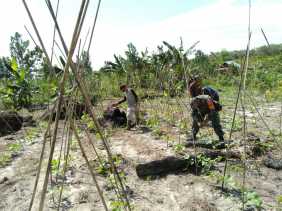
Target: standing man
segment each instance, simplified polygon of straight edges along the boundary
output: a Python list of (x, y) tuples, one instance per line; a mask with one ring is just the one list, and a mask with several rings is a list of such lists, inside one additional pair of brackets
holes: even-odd
[(128, 106), (127, 111), (126, 117), (127, 115), (127, 129), (129, 130), (137, 124), (138, 120), (138, 97), (134, 90), (130, 88), (126, 85), (121, 85), (120, 88), (121, 91), (125, 93), (125, 95), (123, 99), (118, 102), (113, 104), (113, 106), (116, 106), (126, 101), (127, 101)]
[(194, 78), (189, 81), (188, 85), (188, 89), (190, 94), (192, 98), (191, 104), (192, 112), (192, 120), (193, 118), (192, 131), (193, 139), (196, 140), (196, 136), (200, 128), (200, 125), (206, 120), (207, 120), (211, 121), (213, 129), (219, 138), (219, 141), (224, 141), (224, 133), (221, 126), (220, 121), (219, 113), (217, 112), (221, 110), (221, 108), (220, 104), (216, 101), (212, 99), (212, 97), (208, 95), (203, 93), (203, 91), (200, 80)]

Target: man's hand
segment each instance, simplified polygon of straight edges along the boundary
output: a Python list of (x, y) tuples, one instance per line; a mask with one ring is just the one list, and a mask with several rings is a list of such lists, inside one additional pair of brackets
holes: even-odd
[(118, 103), (114, 103), (110, 106), (114, 107), (118, 106)]

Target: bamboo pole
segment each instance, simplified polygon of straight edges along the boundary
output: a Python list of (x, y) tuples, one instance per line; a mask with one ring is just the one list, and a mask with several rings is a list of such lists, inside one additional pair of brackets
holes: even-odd
[[(51, 59), (50, 60), (52, 65), (54, 50), (55, 38), (56, 32), (56, 28), (54, 25), (53, 34), (53, 40), (52, 38), (53, 42), (52, 40), (51, 55)], [(58, 15), (58, 13), (60, 0), (57, 0), (56, 13), (56, 19)]]
[[(246, 154), (247, 148), (246, 139), (246, 135), (247, 125), (246, 120), (245, 105), (246, 87), (246, 83), (247, 75), (249, 60), (250, 42), (250, 38), (248, 42), (248, 47), (246, 60), (246, 64), (244, 70), (243, 88), (242, 103), (243, 116), (244, 124), (243, 131), (244, 149), (243, 164), (244, 168), (243, 175), (243, 189), (242, 206), (242, 210), (244, 210), (246, 201), (245, 199), (246, 195), (245, 195), (246, 177), (246, 172), (247, 168), (246, 163)], [(248, 32), (248, 37), (250, 37), (251, 32), (250, 28), (251, 22), (251, 0), (249, 0), (249, 13)]]
[(97, 180), (93, 170), (89, 162), (86, 154), (81, 142), (80, 138), (78, 134), (75, 126), (72, 120), (71, 125), (71, 127), (77, 140), (81, 150), (83, 157), (85, 160), (92, 177), (92, 178), (94, 182), (100, 197), (104, 207), (106, 211), (108, 211), (107, 205), (103, 196), (103, 194), (100, 188)]
[(269, 41), (268, 40), (263, 29), (261, 27), (261, 31), (267, 43), (268, 47), (270, 47)]
[[(75, 66), (73, 62), (71, 60), (70, 65), (73, 72), (79, 88), (83, 97), (85, 101), (85, 104), (95, 126), (100, 136), (107, 153), (111, 166), (113, 169), (114, 174), (116, 174), (118, 180), (124, 196), (126, 200), (126, 205), (129, 210), (131, 210), (130, 206), (129, 201), (126, 194), (125, 188), (116, 168), (116, 167), (113, 161), (111, 152), (107, 141), (105, 137), (97, 120), (93, 110), (92, 109), (91, 100), (90, 102), (89, 94), (87, 93), (83, 83), (81, 83), (81, 80), (75, 68)], [(45, 0), (48, 1), (48, 5), (51, 15), (52, 16), (54, 21), (63, 46), (66, 54), (67, 54), (68, 50), (65, 43), (64, 38), (62, 37), (60, 28), (54, 15), (53, 9), (51, 4), (50, 2), (49, 4), (50, 0)]]
[[(55, 39), (54, 43), (55, 41), (55, 44), (59, 50), (62, 55), (63, 58), (66, 59), (66, 57), (64, 53), (59, 45)], [(61, 63), (62, 62), (58, 63), (61, 64)]]
[(89, 54), (89, 53), (93, 37), (94, 31), (96, 24), (97, 19), (99, 11), (101, 0), (99, 0), (95, 15), (94, 21), (93, 24), (90, 38), (88, 47), (87, 52), (88, 56)]
[[(32, 194), (31, 200), (29, 205), (29, 209), (27, 210), (31, 211), (34, 201), (39, 180), (41, 170), (43, 159), (44, 154), (47, 141), (47, 139), (49, 136), (49, 132), (52, 120), (52, 116), (51, 114), (48, 121), (48, 125), (44, 135), (43, 143), (42, 147), (39, 162), (39, 166), (38, 164), (37, 170), (36, 177)], [(53, 113), (55, 109), (55, 106), (52, 107), (51, 111)]]
[[(229, 134), (229, 140), (231, 140), (233, 132), (233, 129), (235, 125), (235, 121), (238, 107), (239, 101), (241, 94), (242, 87), (243, 83), (244, 71), (243, 67), (244, 68), (246, 64), (246, 60), (248, 52), (249, 45), (247, 43), (244, 60), (241, 71), (240, 80), (239, 84), (238, 89), (235, 106), (233, 114), (231, 128)], [(228, 155), (225, 159), (225, 162), (223, 174), (223, 178), (221, 187), (222, 191), (224, 190), (225, 178), (227, 170), (228, 162)], [(227, 154), (229, 154), (229, 148), (227, 145), (226, 153)], [(251, 34), (250, 33), (248, 43), (251, 38)]]
[(58, 202), (58, 206), (57, 210), (59, 211), (62, 197), (65, 181), (65, 177), (68, 165), (68, 160), (70, 152), (70, 144), (71, 140), (70, 139), (72, 131), (71, 128), (70, 122), (73, 121), (74, 105), (74, 103), (70, 102), (69, 103), (67, 107), (68, 108), (66, 112), (66, 124), (68, 121), (67, 133), (67, 137), (65, 143), (67, 143), (67, 147), (66, 154), (64, 154), (64, 158), (63, 175), (63, 181), (60, 188), (59, 198)]
[(53, 67), (52, 67), (50, 58), (49, 57), (43, 42), (39, 33), (36, 25), (33, 18), (31, 13), (25, 0), (22, 0), (22, 1), (27, 12), (30, 20), (31, 22), (38, 39), (40, 43), (42, 49), (46, 57), (47, 61), (47, 63), (49, 67), (52, 71), (53, 74), (54, 72)]
[(42, 190), (41, 198), (40, 203), (39, 210), (42, 211), (43, 209), (46, 193), (47, 189), (48, 179), (50, 173), (51, 167), (51, 162), (53, 157), (55, 146), (57, 135), (58, 125), (60, 112), (61, 108), (62, 100), (64, 93), (64, 89), (65, 81), (67, 77), (68, 73), (68, 68), (69, 68), (72, 57), (73, 56), (77, 41), (77, 33), (81, 23), (81, 18), (85, 9), (85, 0), (83, 0), (81, 4), (81, 7), (78, 16), (72, 39), (70, 50), (68, 54), (67, 61), (66, 65), (65, 65), (63, 77), (61, 81), (60, 86), (59, 98), (57, 106), (57, 110), (54, 129), (53, 138), (50, 151), (48, 162), (47, 169)]
[(32, 40), (35, 46), (38, 47), (39, 47), (35, 40), (34, 39), (30, 32), (26, 26), (25, 24), (24, 27), (28, 34)]

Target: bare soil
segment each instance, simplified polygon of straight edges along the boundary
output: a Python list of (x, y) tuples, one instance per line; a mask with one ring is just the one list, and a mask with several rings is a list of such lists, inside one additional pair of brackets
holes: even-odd
[[(135, 168), (137, 164), (156, 160), (173, 155), (195, 154), (195, 148), (185, 148), (180, 152), (175, 150), (175, 146), (184, 144), (189, 134), (181, 134), (176, 126), (163, 123), (160, 126), (162, 132), (175, 141), (168, 141), (162, 136), (156, 136), (153, 130), (144, 125), (138, 127), (130, 131), (121, 128), (112, 130), (109, 142), (113, 154), (121, 156), (123, 160), (122, 169), (125, 173), (125, 181), (129, 199), (134, 210), (143, 211), (222, 210), (241, 210), (242, 206), (239, 190), (228, 189), (225, 193), (221, 191), (219, 178), (206, 175), (198, 176), (186, 173), (168, 175), (164, 177), (152, 179), (140, 179), (136, 174)], [(9, 144), (21, 142), (22, 148), (13, 155), (10, 162), (0, 168), (0, 210), (7, 211), (19, 211), (28, 210), (34, 183), (42, 145), (44, 128), (38, 131), (38, 136), (33, 137), (32, 141), (25, 141), (29, 128), (22, 128), (21, 130), (11, 135), (0, 137), (0, 155), (9, 152)], [(71, 149), (71, 158), (66, 176), (66, 183), (63, 196), (63, 206), (61, 210), (104, 210), (87, 167), (77, 144), (74, 144)], [(282, 172), (265, 167), (262, 163), (265, 155), (256, 157), (248, 157), (246, 180), (246, 188), (256, 192), (263, 200), (262, 210), (280, 210), (276, 197), (282, 196)], [(247, 108), (248, 134), (256, 135), (265, 143), (271, 143), (275, 146), (282, 146), (274, 144), (282, 140), (274, 141), (265, 125), (260, 119), (256, 111), (250, 107)], [(279, 103), (271, 103), (260, 107), (259, 109), (270, 128), (279, 131), (280, 124), (279, 119), (281, 108)], [(52, 198), (57, 198), (59, 185), (54, 182), (48, 188), (45, 204), (45, 210), (57, 210), (56, 205)], [(232, 175), (238, 183), (242, 183), (242, 165), (239, 160), (232, 159), (229, 163), (228, 175)], [(110, 207), (110, 201), (115, 199), (114, 191), (110, 188), (106, 177), (97, 173), (96, 176)], [(38, 210), (41, 190), (50, 144), (48, 143), (44, 157), (44, 161), (33, 210)], [(239, 128), (234, 134), (232, 151), (243, 152), (244, 148), (244, 141), (242, 137), (242, 129)], [(228, 133), (227, 123), (230, 121), (233, 105), (225, 107), (221, 115), (227, 139)], [(199, 140), (216, 139), (211, 129), (204, 128), (199, 135)], [(63, 127), (63, 120), (59, 127), (59, 133), (54, 158), (58, 158), (62, 141)], [(89, 144), (84, 136), (83, 143), (90, 161), (95, 163), (97, 159), (93, 153)], [(92, 134), (100, 156), (107, 156), (101, 142)], [(282, 158), (280, 148), (275, 147), (267, 151), (274, 156)], [(224, 162), (217, 162), (214, 172), (222, 176)], [(253, 142), (249, 141), (246, 148), (250, 151)], [(177, 111), (176, 116), (182, 116)], [(238, 115), (242, 115), (241, 108)], [(148, 118), (150, 113), (144, 116)], [(202, 149), (196, 149), (198, 153)], [(253, 211), (258, 209), (253, 207)]]

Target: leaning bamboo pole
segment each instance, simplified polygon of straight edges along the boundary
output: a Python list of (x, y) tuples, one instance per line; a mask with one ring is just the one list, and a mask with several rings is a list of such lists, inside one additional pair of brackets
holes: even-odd
[[(67, 63), (64, 70), (64, 74), (60, 84), (60, 93), (59, 99), (57, 103), (57, 111), (55, 121), (55, 126), (53, 136), (52, 143), (49, 156), (47, 168), (44, 181), (39, 208), (40, 211), (44, 210), (43, 209), (45, 198), (47, 188), (48, 178), (50, 173), (51, 163), (54, 151), (57, 133), (58, 126), (58, 122), (61, 108), (62, 98), (64, 91), (64, 85), (66, 78), (71, 59), (75, 49), (76, 43), (77, 32), (79, 27), (81, 23), (80, 22), (82, 14), (84, 9), (85, 4), (85, 0), (83, 0), (81, 6), (76, 25), (73, 35), (73, 38), (71, 44), (71, 49), (68, 55), (68, 58)], [(28, 13), (31, 21), (33, 24), (34, 30), (35, 30), (39, 40), (41, 40), (40, 43), (42, 47), (42, 49), (44, 45), (41, 39), (36, 26), (34, 22), (31, 14), (25, 1), (26, 0), (22, 0)], [(45, 57), (49, 58), (47, 53), (44, 49)], [(51, 64), (50, 59), (47, 59), (48, 63)]]
[(100, 7), (101, 0), (99, 0), (98, 5), (96, 11), (94, 20), (91, 32), (91, 34), (88, 47), (87, 50), (87, 54), (89, 55), (91, 45), (93, 37), (94, 31), (96, 24), (97, 19)]
[[(52, 64), (54, 52), (55, 39), (56, 35), (56, 28), (54, 25), (53, 34), (52, 42), (51, 53), (51, 60), (50, 58), (51, 64)], [(59, 8), (60, 0), (57, 0), (56, 13), (56, 17), (57, 19)]]
[(49, 57), (44, 44), (38, 30), (31, 13), (25, 0), (22, 0), (23, 3), (28, 15), (33, 27), (39, 41), (43, 52), (44, 52), (45, 55), (47, 60), (47, 63), (49, 67), (53, 74), (54, 72), (53, 67), (52, 67), (50, 58)]
[(78, 134), (75, 126), (73, 121), (69, 124), (71, 124), (71, 127), (74, 132), (74, 134), (77, 140), (81, 150), (83, 156), (85, 160), (89, 170), (91, 174), (91, 176), (95, 184), (100, 197), (102, 201), (104, 207), (106, 211), (108, 211), (108, 209), (107, 205), (103, 196), (103, 194), (98, 184), (96, 177), (92, 168), (90, 164), (84, 149), (82, 145), (81, 140)]
[[(47, 141), (47, 138), (50, 138), (49, 134), (49, 130), (51, 125), (52, 120), (52, 116), (51, 114), (48, 121), (48, 125), (46, 131), (44, 135), (42, 147), (40, 156), (39, 160), (39, 164), (37, 168), (37, 170), (36, 177), (32, 194), (31, 200), (29, 205), (29, 209), (27, 210), (31, 211), (33, 205), (36, 192), (39, 180), (41, 170), (43, 159), (44, 154)], [(53, 113), (55, 109), (55, 106), (52, 107), (51, 111)]]
[[(247, 43), (247, 45), (246, 49), (243, 63), (241, 71), (239, 84), (238, 86), (238, 90), (236, 98), (235, 106), (233, 114), (231, 127), (229, 133), (229, 138), (228, 143), (230, 139), (231, 140), (233, 132), (234, 132), (233, 129), (235, 125), (235, 121), (237, 113), (238, 106), (240, 97), (241, 97), (242, 88), (243, 84), (244, 71), (243, 67), (244, 68), (246, 64), (246, 60), (248, 52), (249, 45)], [(228, 156), (225, 158), (225, 162), (223, 174), (223, 178), (221, 187), (222, 191), (224, 190), (225, 180), (227, 170), (228, 162)], [(227, 146), (226, 153), (228, 155), (230, 150), (229, 151), (229, 146)], [(248, 43), (251, 38), (251, 33), (249, 36)]]
[(37, 44), (32, 35), (26, 26), (24, 26), (24, 27), (32, 41), (33, 41), (34, 45), (39, 48), (38, 44)]
[(61, 107), (62, 100), (64, 93), (64, 89), (65, 81), (67, 77), (68, 73), (68, 68), (69, 68), (72, 57), (73, 56), (77, 41), (77, 32), (80, 25), (80, 19), (85, 9), (84, 7), (85, 5), (85, 1), (83, 1), (81, 5), (81, 8), (78, 17), (77, 25), (76, 26), (73, 35), (73, 41), (72, 39), (70, 50), (67, 59), (66, 65), (64, 70), (64, 74), (62, 80), (60, 84), (60, 94), (58, 103), (57, 107), (57, 111), (56, 115), (54, 132), (51, 149), (49, 157), (47, 169), (44, 182), (41, 198), (39, 210), (41, 211), (43, 210), (44, 202), (46, 194), (48, 179), (51, 167), (51, 163), (53, 156), (55, 145), (57, 133), (59, 118)]
[[(115, 176), (117, 177), (119, 185), (120, 185), (121, 189), (126, 201), (125, 206), (130, 210), (131, 210), (128, 198), (125, 189), (124, 185), (115, 165), (113, 161), (112, 154), (110, 150), (108, 142), (103, 133), (92, 108), (91, 102), (89, 96), (83, 83), (81, 83), (81, 80), (76, 70), (74, 63), (71, 60), (70, 65), (70, 66), (74, 74), (75, 78), (76, 81), (80, 90), (85, 102), (86, 107), (95, 126), (100, 136), (107, 153), (108, 157), (109, 160)], [(46, 0), (47, 4), (48, 2), (48, 7), (55, 23), (62, 44), (66, 54), (68, 53), (68, 49), (67, 48), (59, 26), (56, 18), (55, 17), (53, 9), (50, 0)]]
[[(66, 117), (65, 123), (67, 126), (68, 131), (67, 132), (67, 136), (65, 142), (67, 145), (66, 154), (64, 154), (64, 161), (63, 172), (63, 176), (62, 174), (63, 181), (61, 185), (60, 190), (58, 204), (57, 210), (59, 211), (60, 209), (61, 201), (64, 188), (66, 171), (67, 171), (70, 151), (71, 137), (72, 132), (70, 122), (73, 121), (74, 104), (72, 100), (71, 101), (67, 106)], [(63, 144), (63, 139), (62, 142)], [(60, 159), (61, 161), (61, 156)]]
[[(243, 175), (243, 184), (242, 191), (243, 189), (242, 198), (242, 210), (244, 210), (246, 201), (245, 199), (246, 195), (245, 186), (246, 188), (246, 173), (247, 167), (246, 163), (247, 159), (246, 154), (247, 149), (246, 130), (247, 130), (246, 113), (245, 105), (246, 99), (245, 101), (246, 95), (246, 84), (247, 74), (249, 62), (250, 43), (250, 40), (249, 38), (247, 52), (246, 63), (244, 69), (243, 88), (243, 92), (241, 100), (243, 113), (243, 136), (244, 146), (243, 165), (243, 170), (244, 168)], [(248, 31), (248, 37), (252, 36), (251, 35), (250, 24), (251, 26), (251, 0), (249, 0), (249, 12)]]
[[(74, 67), (74, 63), (72, 62), (71, 57), (72, 53), (69, 52), (64, 42), (62, 42), (63, 44), (64, 50), (65, 50), (68, 57), (67, 63), (64, 70), (64, 74), (60, 84), (60, 95), (57, 104), (57, 110), (55, 122), (55, 126), (53, 138), (51, 148), (50, 157), (49, 155), (47, 170), (43, 186), (43, 191), (41, 197), (40, 205), (39, 210), (42, 210), (45, 198), (47, 185), (48, 177), (50, 170), (50, 161), (52, 158), (54, 151), (55, 144), (58, 125), (58, 114), (60, 110), (62, 101), (62, 97), (64, 92), (64, 84), (68, 71), (69, 66), (71, 66), (73, 70), (74, 74), (76, 71)], [(79, 24), (84, 22), (80, 22), (80, 20), (85, 18), (80, 18), (84, 16), (85, 16), (86, 13), (81, 10), (80, 12), (79, 21), (77, 21), (78, 24), (76, 25), (75, 31), (73, 35), (73, 41), (77, 42), (81, 28), (83, 28)], [(120, 186), (121, 186), (125, 197), (127, 202), (125, 206), (127, 206), (130, 211), (130, 209), (129, 202), (126, 196), (122, 181), (117, 172), (117, 170), (115, 166), (113, 168), (115, 173), (119, 179)], [(109, 159), (110, 161), (113, 166), (113, 162), (111, 154), (109, 151), (109, 148), (106, 141), (102, 138), (104, 144), (107, 151), (109, 155)], [(58, 33), (62, 41), (64, 41), (57, 24), (56, 17), (55, 19), (55, 24), (58, 31)], [(92, 112), (89, 97), (87, 101), (88, 103), (88, 109)], [(46, 0), (49, 10), (50, 8), (50, 1)], [(69, 51), (74, 51), (74, 46), (72, 41), (71, 50)], [(34, 23), (33, 19), (31, 15), (29, 15), (32, 22)], [(80, 79), (76, 74), (76, 80), (79, 81)], [(100, 130), (100, 136), (103, 137), (103, 134)], [(33, 24), (34, 28), (36, 28), (36, 24)], [(45, 50), (45, 54), (47, 58), (48, 56)], [(37, 34), (38, 38), (40, 36), (38, 32)], [(99, 126), (96, 120), (95, 124)], [(85, 88), (82, 86), (80, 86), (81, 89)], [(85, 98), (85, 93), (82, 91), (84, 96)], [(82, 5), (86, 3), (83, 1)], [(92, 118), (94, 118), (94, 115), (92, 114)], [(30, 13), (27, 7), (28, 13)]]

